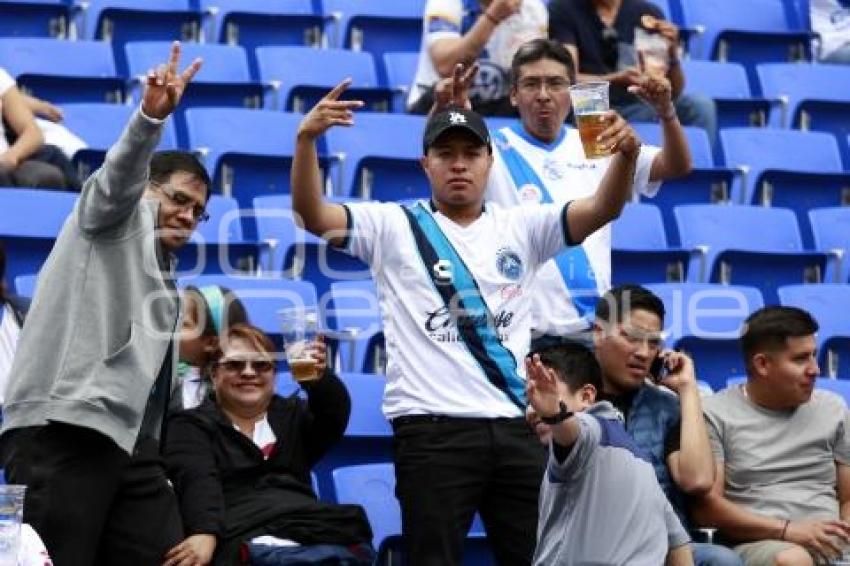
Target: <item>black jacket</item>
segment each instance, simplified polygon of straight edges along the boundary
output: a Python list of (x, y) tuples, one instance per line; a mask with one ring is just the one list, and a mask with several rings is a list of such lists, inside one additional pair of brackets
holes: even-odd
[(274, 395), (266, 417), (277, 439), (274, 451), (267, 461), (252, 440), (238, 431), (210, 397), (197, 408), (176, 413), (170, 418), (164, 452), (168, 469), (178, 496), (187, 536), (200, 533), (213, 534), (219, 538), (215, 564), (235, 564), (241, 542), (266, 534), (297, 541), (302, 544), (352, 544), (371, 541), (372, 535), (365, 515), (359, 506), (331, 505), (318, 501), (312, 489), (310, 469), (344, 433), (350, 413), (350, 398), (342, 382), (329, 371), (320, 381), (306, 389), (308, 398), (306, 402), (296, 395), (286, 398)]

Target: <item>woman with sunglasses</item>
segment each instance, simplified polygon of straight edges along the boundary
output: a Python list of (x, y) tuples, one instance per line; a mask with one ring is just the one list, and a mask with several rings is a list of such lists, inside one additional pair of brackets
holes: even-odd
[(365, 514), (359, 506), (325, 504), (318, 501), (311, 486), (310, 469), (344, 433), (350, 413), (350, 398), (342, 382), (327, 367), (324, 348), (315, 351), (322, 378), (305, 385), (306, 401), (297, 395), (286, 398), (274, 394), (276, 355), (274, 345), (262, 331), (245, 323), (224, 329), (211, 374), (213, 393), (199, 407), (174, 414), (169, 421), (165, 453), (168, 469), (178, 495), (187, 538), (169, 552), (164, 566), (249, 563), (254, 565), (293, 564), (370, 564), (374, 554), (370, 543), (372, 536)]

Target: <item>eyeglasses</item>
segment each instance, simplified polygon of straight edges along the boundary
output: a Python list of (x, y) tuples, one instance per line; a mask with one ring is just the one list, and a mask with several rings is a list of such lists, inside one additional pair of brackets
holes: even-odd
[(172, 188), (166, 184), (153, 184), (150, 186), (166, 195), (172, 206), (184, 211), (189, 209), (195, 221), (199, 222), (205, 222), (209, 220), (210, 216), (206, 211), (204, 206), (196, 205), (192, 199), (184, 193), (178, 190)]
[(569, 79), (562, 77), (530, 77), (520, 80), (518, 85), (520, 90), (530, 93), (535, 93), (540, 91), (544, 84), (547, 91), (555, 93), (564, 91), (569, 88), (570, 84)]
[(642, 344), (645, 340), (651, 349), (660, 349), (663, 344), (663, 337), (657, 333), (653, 332), (649, 332), (634, 328), (621, 327), (620, 332), (622, 337), (632, 345)]
[(219, 367), (230, 373), (240, 373), (245, 371), (249, 365), (255, 373), (265, 373), (270, 372), (274, 369), (274, 365), (272, 361), (259, 359), (252, 360), (236, 359), (229, 359), (225, 360), (222, 360), (217, 363), (218, 367)]

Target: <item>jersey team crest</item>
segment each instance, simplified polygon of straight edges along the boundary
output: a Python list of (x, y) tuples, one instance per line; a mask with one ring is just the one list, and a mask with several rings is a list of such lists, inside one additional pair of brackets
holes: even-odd
[(500, 274), (512, 281), (518, 281), (522, 276), (524, 271), (524, 267), (520, 256), (515, 252), (507, 248), (501, 248), (497, 253), (497, 268)]

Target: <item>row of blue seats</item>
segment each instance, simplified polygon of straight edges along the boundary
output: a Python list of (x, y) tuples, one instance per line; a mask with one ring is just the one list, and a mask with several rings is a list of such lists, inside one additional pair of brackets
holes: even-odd
[[(784, 208), (734, 205), (678, 205), (673, 211), (681, 244), (669, 244), (659, 209), (649, 204), (631, 203), (613, 227), (615, 277), (622, 281), (651, 282), (674, 280), (747, 284), (758, 286), (772, 301), (777, 286), (791, 283), (849, 281), (850, 273), (845, 257), (850, 247), (850, 206), (809, 210), (805, 217), (805, 227), (812, 232), (813, 246), (805, 246), (795, 213)], [(289, 195), (255, 197), (248, 207), (242, 206), (232, 197), (213, 195), (208, 205), (211, 220), (200, 225), (190, 245), (182, 252), (180, 270), (184, 273), (227, 273), (239, 269), (285, 274), (315, 281), (324, 293), (333, 280), (369, 277), (368, 268), (357, 260), (327, 247), (318, 239), (297, 227)], [(37, 272), (77, 196), (72, 193), (8, 188), (0, 191), (0, 237), (22, 241), (10, 254), (8, 269), (10, 276)], [(245, 234), (243, 223), (254, 227), (255, 234)], [(335, 199), (341, 202), (358, 199)]]
[[(850, 175), (845, 170), (836, 138), (829, 133), (761, 128), (734, 128), (721, 130), (719, 149), (714, 153), (704, 130), (687, 126), (685, 130), (695, 170), (684, 178), (667, 182), (653, 203), (661, 207), (669, 244), (678, 246), (679, 238), (671, 212), (676, 204), (726, 202), (788, 207), (796, 211), (802, 222), (804, 245), (812, 246), (812, 236), (803, 219), (809, 209), (850, 204)], [(255, 196), (289, 193), (289, 167), (294, 151), (294, 135), (302, 115), (291, 113), (231, 108), (190, 108), (184, 112), (188, 140), (180, 144), (173, 122), (167, 122), (160, 148), (184, 147), (200, 152), (213, 178), (215, 192), (234, 196), (243, 208), (252, 208)], [(424, 118), (419, 116), (375, 113), (358, 113), (355, 128), (333, 128), (319, 142), (320, 159), (331, 194), (388, 201), (428, 196), (429, 187), (419, 164), (421, 150), (419, 133), (424, 129)], [(84, 175), (99, 165), (109, 146), (116, 140), (134, 108), (121, 105), (93, 104), (70, 104), (63, 107), (66, 125), (90, 145), (74, 157)], [(634, 125), (644, 142), (659, 145), (663, 140), (659, 125), (638, 123)], [(514, 125), (516, 120), (488, 119), (491, 128)], [(407, 132), (401, 136), (385, 136), (386, 131)], [(253, 227), (245, 226), (247, 235), (253, 235)]]
[[(405, 89), (412, 83), (418, 61), (418, 51), (400, 52), (386, 51), (374, 57), (371, 53), (331, 49), (319, 53), (305, 48), (270, 52), (285, 59), (276, 66), (266, 47), (260, 51), (235, 45), (185, 43), (185, 58), (204, 57), (207, 65), (197, 82), (227, 84), (232, 92), (206, 92), (200, 100), (221, 104), (243, 104), (243, 98), (254, 98), (253, 103), (265, 103), (266, 107), (290, 109), (297, 104), (289, 95), (291, 88), (298, 85), (329, 86), (350, 73), (357, 87)], [(756, 80), (750, 86), (745, 69), (740, 64), (693, 60), (683, 61), (687, 79), (685, 91), (705, 93), (719, 100), (722, 127), (769, 123), (774, 126), (820, 121), (804, 117), (803, 111), (825, 113), (816, 103), (850, 101), (850, 70), (838, 65), (771, 63), (758, 64), (755, 69)], [(123, 95), (125, 86), (117, 77), (132, 78), (143, 74), (150, 68), (161, 62), (168, 49), (167, 41), (139, 41), (116, 47), (115, 54), (108, 43), (88, 41), (70, 42), (40, 38), (0, 39), (0, 60), (25, 86), (59, 102), (103, 101), (106, 96)], [(57, 74), (54, 53), (61, 52), (67, 63), (59, 73), (66, 76), (116, 79), (114, 84), (82, 84), (67, 93), (51, 84), (46, 77)], [(263, 97), (262, 87), (275, 82), (282, 83), (276, 100), (271, 96)], [(291, 78), (293, 68), (299, 68), (299, 78)]]

